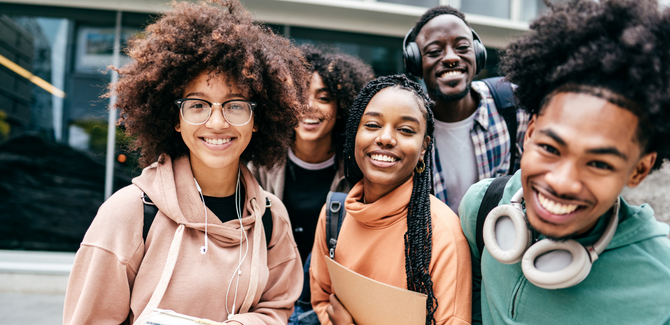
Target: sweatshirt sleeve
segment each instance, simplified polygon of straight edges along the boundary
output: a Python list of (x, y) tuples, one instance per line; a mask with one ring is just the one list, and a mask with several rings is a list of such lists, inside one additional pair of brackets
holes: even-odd
[(326, 309), (330, 305), (329, 298), (332, 291), (330, 276), (324, 259), (328, 252), (325, 236), (325, 229), (326, 225), (325, 218), (325, 204), (320, 214), (316, 229), (315, 239), (313, 247), (310, 268), (310, 282), (311, 300), (312, 306), (319, 319), (321, 325), (330, 325), (331, 323), (327, 314)]
[[(267, 264), (269, 272), (267, 283), (258, 303), (252, 306), (249, 312), (233, 316), (231, 320), (237, 321), (245, 325), (278, 324), (286, 324), (293, 311), (294, 304), (302, 292), (303, 278), (303, 268), (297, 246), (294, 240), (286, 210), (279, 199), (271, 195), (267, 195), (271, 197), (273, 213), (273, 232), (267, 255)], [(265, 240), (262, 240), (262, 245), (265, 245)]]
[(472, 285), (471, 262), (468, 243), (461, 229), (458, 217), (442, 202), (431, 196), (431, 208), (433, 219), (433, 245), (431, 267), (431, 277), (433, 281), (433, 292), (438, 301), (438, 306), (434, 314), (436, 324), (465, 325), (471, 323)]
[[(87, 232), (79, 249), (76, 254), (72, 270), (69, 277), (64, 306), (63, 324), (122, 324), (129, 319), (131, 290), (137, 271), (137, 266), (143, 255), (142, 238), (131, 238), (126, 229), (141, 229), (142, 204), (138, 197), (139, 190), (127, 187), (118, 192), (102, 205)], [(126, 218), (137, 213), (137, 218)], [(126, 197), (135, 197), (131, 202)], [(138, 201), (139, 204), (128, 203)], [(137, 219), (141, 222), (136, 224)]]

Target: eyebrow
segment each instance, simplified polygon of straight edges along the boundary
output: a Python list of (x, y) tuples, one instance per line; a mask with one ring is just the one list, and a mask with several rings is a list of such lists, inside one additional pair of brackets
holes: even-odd
[[(615, 147), (609, 146), (611, 147), (604, 147), (588, 149), (586, 152), (591, 154), (608, 155), (614, 155), (619, 157), (627, 161), (628, 159), (627, 155), (622, 152)], [(555, 141), (562, 146), (567, 146), (567, 143), (557, 134), (548, 128), (547, 130), (539, 130), (539, 132), (546, 135), (550, 137)]]
[[(401, 116), (400, 118), (405, 121), (409, 121), (419, 123), (421, 122), (416, 118), (412, 116)], [(381, 117), (384, 115), (380, 113), (372, 111), (373, 112), (368, 112), (364, 113), (364, 117), (365, 115), (377, 117)]]
[(320, 92), (326, 92), (330, 93), (330, 92), (329, 88), (325, 87), (321, 88), (320, 88), (315, 91)]
[[(183, 98), (187, 98), (191, 96), (197, 96), (206, 97), (206, 95), (204, 93), (200, 92), (193, 92), (188, 94)], [(232, 94), (228, 94), (227, 98), (244, 98), (244, 96), (242, 94), (238, 93), (230, 93)]]

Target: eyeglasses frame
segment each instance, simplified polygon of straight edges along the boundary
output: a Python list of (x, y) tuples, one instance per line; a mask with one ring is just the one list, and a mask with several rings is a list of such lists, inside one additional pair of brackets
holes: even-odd
[[(201, 125), (207, 123), (212, 113), (212, 109), (214, 105), (220, 105), (222, 108), (222, 114), (227, 123), (234, 126), (242, 126), (248, 124), (251, 119), (257, 104), (256, 102), (246, 100), (242, 99), (234, 99), (226, 101), (222, 103), (213, 103), (209, 101), (203, 99), (195, 98), (184, 98), (173, 101), (179, 108), (181, 117), (187, 123), (193, 125)], [(205, 102), (210, 105), (210, 110), (207, 118), (203, 122), (199, 123), (195, 123), (187, 121), (184, 117), (183, 112), (183, 108), (182, 104), (188, 100), (197, 100)], [(248, 120), (244, 123), (240, 124), (236, 124), (232, 123), (227, 119), (224, 108), (224, 105), (230, 102), (245, 102), (250, 105), (251, 113)]]

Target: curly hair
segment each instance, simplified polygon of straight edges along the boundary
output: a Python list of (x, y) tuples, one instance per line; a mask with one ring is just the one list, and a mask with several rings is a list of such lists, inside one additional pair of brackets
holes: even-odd
[(652, 170), (658, 169), (666, 158), (670, 158), (670, 61), (670, 52), (667, 46), (670, 42), (670, 11), (660, 12), (656, 1), (642, 0), (602, 0), (598, 2), (587, 0), (573, 0), (568, 2), (555, 4), (547, 3), (551, 11), (532, 22), (531, 31), (507, 46), (501, 61), (501, 70), (509, 81), (518, 85), (515, 94), (520, 105), (532, 115), (539, 114), (555, 93), (562, 92), (589, 93), (629, 110), (639, 118), (638, 139), (644, 152), (658, 152), (658, 157)]
[(430, 9), (423, 14), (416, 23), (411, 34), (408, 39), (408, 41), (412, 42), (416, 40), (416, 38), (421, 30), (429, 21), (438, 16), (445, 15), (453, 15), (459, 18), (469, 27), (470, 26), (466, 19), (464, 14), (458, 10), (450, 6), (438, 6)]
[(433, 145), (434, 119), (431, 108), (433, 103), (426, 95), (419, 84), (410, 80), (404, 75), (392, 75), (378, 78), (368, 83), (361, 91), (352, 106), (346, 128), (344, 152), (344, 162), (345, 174), (350, 184), (355, 184), (364, 177), (355, 159), (355, 140), (361, 118), (369, 102), (380, 90), (391, 87), (408, 91), (412, 93), (425, 109), (424, 114), (426, 121), (426, 135), (431, 138), (423, 158), (425, 169), (421, 174), (414, 170), (413, 189), (408, 205), (407, 222), (408, 229), (404, 236), (405, 250), (405, 265), (408, 290), (427, 294), (426, 308), (427, 312), (426, 325), (435, 324), (434, 314), (438, 303), (433, 291), (433, 283), (429, 271), (429, 267), (432, 256), (432, 222), (430, 206), (431, 172), (431, 161), (430, 157)]
[(353, 56), (341, 53), (334, 49), (322, 46), (316, 46), (309, 44), (302, 44), (300, 49), (307, 63), (310, 64), (312, 72), (317, 72), (332, 95), (337, 101), (337, 111), (336, 122), (333, 128), (332, 144), (337, 153), (342, 152), (344, 128), (348, 119), (350, 108), (358, 93), (368, 82), (374, 78), (374, 72), (370, 66), (358, 58)]
[(179, 109), (173, 101), (181, 97), (188, 83), (204, 71), (225, 75), (248, 98), (258, 104), (254, 112), (254, 122), (258, 129), (241, 156), (242, 161), (250, 161), (259, 166), (271, 166), (284, 158), (286, 149), (291, 140), (290, 134), (298, 121), (297, 117), (305, 111), (307, 101), (309, 72), (300, 52), (290, 41), (273, 33), (270, 29), (255, 23), (251, 15), (235, 0), (212, 0), (196, 4), (185, 2), (172, 2), (173, 9), (165, 13), (155, 22), (148, 26), (143, 34), (129, 41), (127, 53), (135, 61), (117, 70), (121, 76), (114, 91), (119, 95), (116, 105), (121, 111), (120, 121), (125, 124), (127, 134), (134, 138), (131, 149), (140, 150), (140, 165), (144, 167), (156, 161), (164, 162), (163, 153), (173, 158), (188, 154), (188, 149), (175, 127), (179, 122)]

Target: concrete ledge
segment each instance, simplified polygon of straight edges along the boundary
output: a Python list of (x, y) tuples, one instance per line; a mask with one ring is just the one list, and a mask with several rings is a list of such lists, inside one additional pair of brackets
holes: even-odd
[(0, 250), (0, 292), (23, 293), (64, 294), (75, 257), (75, 253), (49, 252), (19, 251)]

